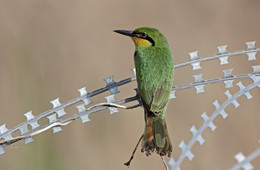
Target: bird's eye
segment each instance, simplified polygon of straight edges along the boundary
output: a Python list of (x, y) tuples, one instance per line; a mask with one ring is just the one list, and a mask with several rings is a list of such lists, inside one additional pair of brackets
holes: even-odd
[(142, 37), (147, 37), (147, 33), (144, 32), (142, 33), (141, 34)]

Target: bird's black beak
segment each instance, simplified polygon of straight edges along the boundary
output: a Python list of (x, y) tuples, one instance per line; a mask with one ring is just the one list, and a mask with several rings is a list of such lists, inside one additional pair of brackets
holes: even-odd
[(114, 32), (124, 35), (132, 37), (134, 36), (133, 31), (129, 30), (114, 30)]

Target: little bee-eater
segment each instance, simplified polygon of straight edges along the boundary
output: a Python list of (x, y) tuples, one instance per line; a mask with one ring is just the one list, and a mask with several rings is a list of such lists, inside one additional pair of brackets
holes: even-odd
[(167, 130), (165, 118), (165, 114), (173, 82), (174, 72), (173, 56), (169, 49), (169, 46), (167, 40), (164, 35), (155, 28), (146, 27), (142, 27), (134, 30), (135, 31), (123, 30), (113, 30), (116, 32), (130, 37), (134, 42), (136, 48), (135, 51), (134, 56), (136, 72), (136, 77), (138, 86), (138, 90), (143, 104), (145, 115), (145, 127), (141, 149), (142, 152), (145, 152), (148, 157), (152, 152), (156, 151), (160, 156), (171, 155), (172, 147), (170, 139)]

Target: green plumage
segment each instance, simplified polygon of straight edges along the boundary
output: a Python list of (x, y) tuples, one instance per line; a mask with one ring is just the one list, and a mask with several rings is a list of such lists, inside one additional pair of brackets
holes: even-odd
[(173, 56), (169, 50), (168, 46), (158, 46), (154, 45), (156, 46), (152, 46), (144, 48), (136, 48), (135, 59), (136, 75), (137, 79), (138, 87), (139, 92), (145, 105), (147, 105), (152, 112), (161, 112), (167, 104), (172, 86), (173, 76)]
[(171, 143), (168, 134), (164, 117), (172, 87), (174, 72), (173, 56), (169, 49), (168, 43), (166, 39), (157, 29), (147, 27), (143, 27), (132, 31), (117, 30), (116, 32), (126, 35), (131, 36), (135, 43), (136, 49), (134, 57), (135, 61), (136, 75), (139, 93), (142, 100), (145, 112), (145, 120), (146, 122), (144, 136), (142, 144), (142, 151), (145, 151), (148, 156), (155, 150), (162, 156), (166, 155), (170, 156), (172, 149)]

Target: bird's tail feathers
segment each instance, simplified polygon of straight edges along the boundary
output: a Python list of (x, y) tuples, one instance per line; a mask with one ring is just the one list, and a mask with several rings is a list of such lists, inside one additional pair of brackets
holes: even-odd
[(161, 116), (147, 116), (148, 114), (146, 113), (146, 118), (145, 129), (142, 143), (142, 147), (141, 151), (144, 152), (146, 152), (147, 157), (148, 156), (152, 153), (151, 152), (157, 151), (155, 152), (161, 156), (169, 155), (168, 156), (170, 157), (172, 151), (172, 147), (168, 133), (166, 124), (165, 119), (160, 117)]

